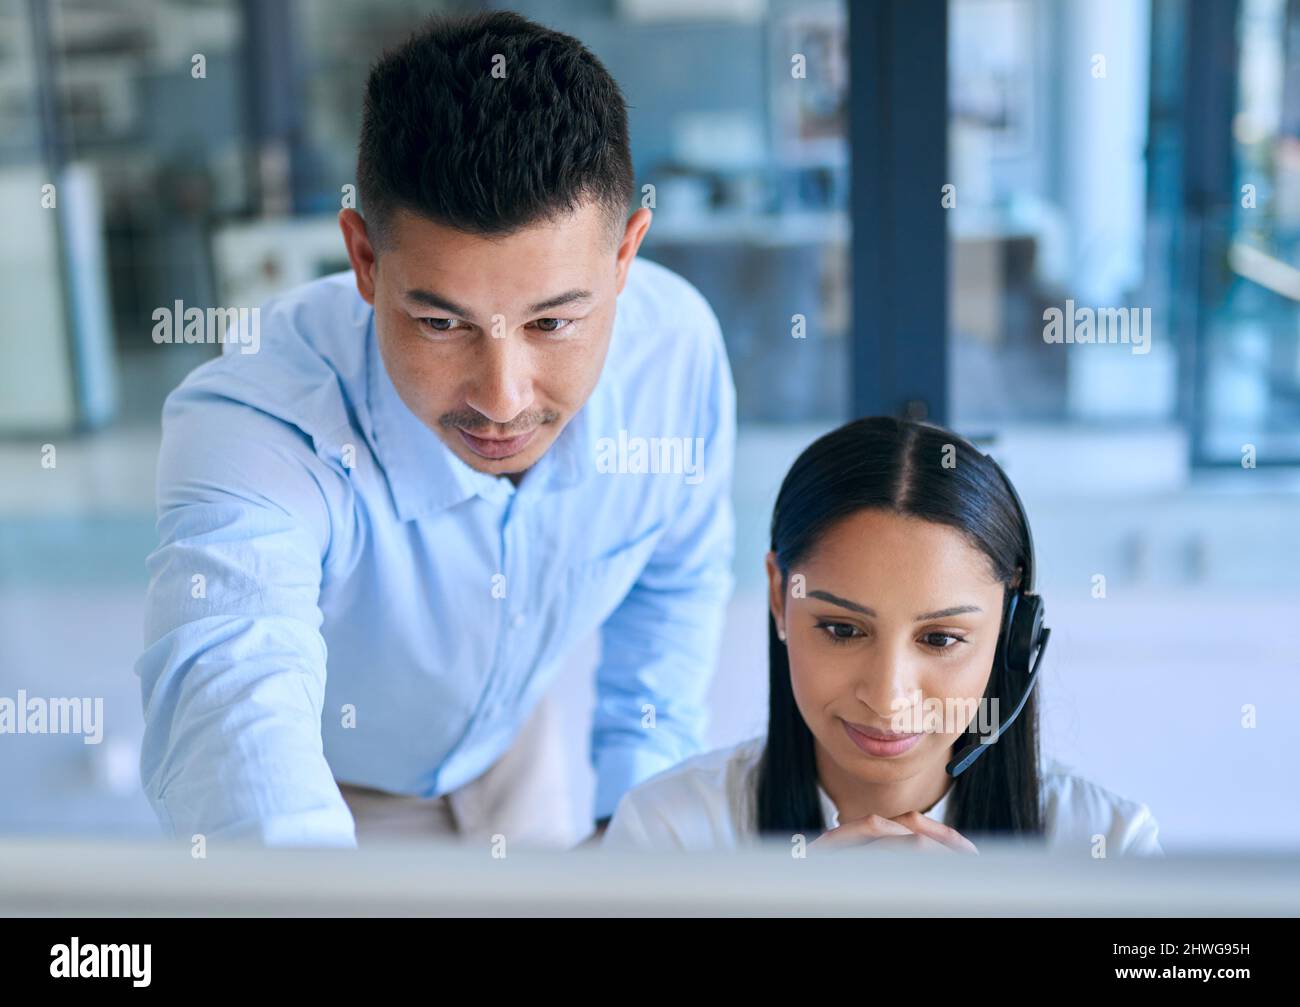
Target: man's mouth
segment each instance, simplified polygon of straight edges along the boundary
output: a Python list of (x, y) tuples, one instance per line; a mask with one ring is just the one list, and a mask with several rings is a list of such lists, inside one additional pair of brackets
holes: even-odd
[(536, 427), (525, 433), (506, 438), (492, 438), (476, 436), (459, 427), (456, 429), (468, 447), (476, 454), (486, 459), (497, 460), (508, 458), (520, 452), (531, 442), (537, 431)]

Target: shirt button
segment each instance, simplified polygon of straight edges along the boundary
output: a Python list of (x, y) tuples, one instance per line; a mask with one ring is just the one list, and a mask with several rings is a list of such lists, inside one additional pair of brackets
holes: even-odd
[(511, 622), (510, 624), (512, 628), (517, 629), (521, 628), (525, 623), (526, 619), (523, 613), (517, 613), (511, 618)]

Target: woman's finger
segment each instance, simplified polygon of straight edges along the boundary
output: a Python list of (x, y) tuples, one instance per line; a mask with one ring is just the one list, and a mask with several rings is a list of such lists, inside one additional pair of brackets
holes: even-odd
[(949, 855), (957, 855), (959, 851), (926, 835), (919, 833), (913, 833), (908, 836), (885, 836), (872, 842), (872, 848), (897, 848)]
[(957, 851), (978, 854), (978, 849), (972, 842), (955, 829), (932, 819), (917, 811), (912, 811), (891, 819), (895, 823), (904, 825), (911, 831), (925, 835)]
[(877, 815), (872, 815), (843, 823), (819, 836), (811, 845), (824, 849), (860, 845), (888, 836), (904, 837), (914, 835), (911, 829), (900, 823)]

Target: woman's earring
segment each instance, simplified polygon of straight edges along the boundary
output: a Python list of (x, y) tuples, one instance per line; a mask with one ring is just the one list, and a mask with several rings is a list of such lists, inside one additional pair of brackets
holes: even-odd
[(778, 627), (778, 639), (784, 642), (786, 639), (786, 634), (784, 630)]

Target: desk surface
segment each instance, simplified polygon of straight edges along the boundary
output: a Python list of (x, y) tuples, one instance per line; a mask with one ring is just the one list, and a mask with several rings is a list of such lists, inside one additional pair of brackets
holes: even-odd
[(853, 850), (795, 860), (786, 846), (716, 854), (632, 854), (585, 848), (565, 853), (513, 851), (498, 860), (487, 850), (431, 844), (370, 846), (360, 850), (288, 850), (209, 844), (206, 860), (191, 857), (187, 844), (71, 840), (0, 839), (0, 915), (233, 916), (766, 915), (928, 916), (1009, 915), (1086, 916), (1300, 916), (1300, 854), (1081, 859), (1014, 845), (982, 846), (980, 856)]

